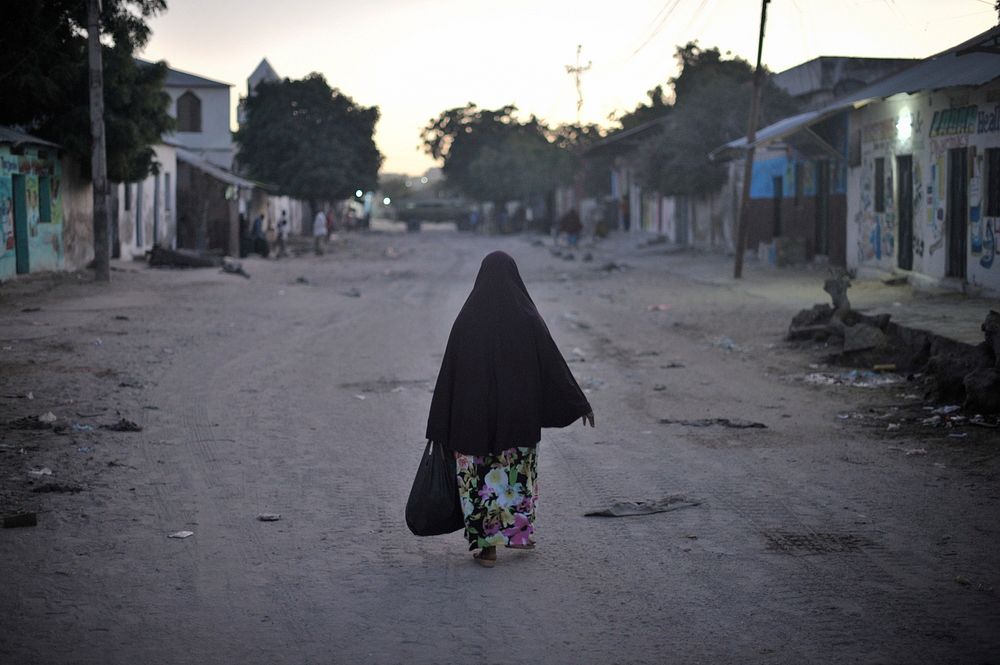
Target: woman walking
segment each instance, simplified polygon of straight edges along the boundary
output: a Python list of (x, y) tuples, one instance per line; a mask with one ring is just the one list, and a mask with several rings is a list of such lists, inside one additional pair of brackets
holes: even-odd
[(454, 453), (467, 540), (478, 564), (491, 568), (496, 562), (496, 546), (532, 549), (537, 495), (537, 447), (542, 427), (565, 427), (579, 419), (593, 427), (595, 418), (589, 403), (573, 377), (523, 283), (513, 258), (500, 251), (485, 256), (474, 286), (452, 328), (434, 392), (427, 426), (427, 438)]

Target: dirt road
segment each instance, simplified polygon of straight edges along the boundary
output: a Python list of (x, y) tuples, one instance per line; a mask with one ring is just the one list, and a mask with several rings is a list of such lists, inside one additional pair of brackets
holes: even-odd
[[(0, 530), (0, 660), (4, 663), (895, 663), (1000, 663), (997, 445), (984, 437), (950, 438), (944, 433), (887, 435), (878, 414), (910, 399), (906, 385), (873, 390), (804, 384), (816, 354), (781, 341), (793, 309), (673, 276), (663, 251), (614, 242), (593, 250), (593, 261), (563, 260), (527, 239), (427, 232), (420, 234), (351, 236), (326, 256), (246, 262), (250, 280), (209, 270), (178, 272), (126, 267), (108, 288), (61, 276), (2, 287), (0, 339), (0, 509), (39, 511), (38, 527)], [(595, 409), (598, 429), (548, 430), (540, 448), (539, 548), (533, 552), (502, 551), (496, 569), (474, 565), (460, 533), (420, 540), (407, 532), (401, 514), (420, 452), (431, 389), (453, 318), (467, 295), (483, 254), (502, 248), (517, 258), (529, 289)], [(676, 492), (702, 502), (696, 507), (644, 517), (592, 518), (582, 513), (620, 499), (655, 499)], [(58, 431), (14, 429), (10, 420), (52, 411)], [(715, 418), (760, 422), (764, 429), (660, 423)], [(142, 426), (141, 433), (103, 430), (123, 418)], [(259, 513), (281, 513), (280, 522), (259, 522)], [(166, 537), (181, 529), (195, 533), (184, 540)], [(64, 491), (32, 492), (53, 483)]]

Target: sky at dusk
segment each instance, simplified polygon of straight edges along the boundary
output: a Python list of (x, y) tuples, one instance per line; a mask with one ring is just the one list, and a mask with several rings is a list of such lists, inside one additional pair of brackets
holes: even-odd
[[(676, 74), (675, 46), (696, 39), (703, 47), (715, 47), (754, 61), (760, 6), (756, 0), (508, 0), (501, 2), (469, 0), (168, 0), (168, 11), (150, 21), (153, 35), (141, 57), (167, 61), (172, 67), (233, 84), (232, 105), (246, 92), (246, 78), (265, 56), (282, 77), (299, 78), (315, 70), (360, 104), (380, 106), (381, 114), (375, 139), (385, 159), (382, 171), (418, 174), (436, 164), (418, 148), (420, 129), (443, 110), (471, 102), (490, 109), (514, 102), (524, 115), (533, 113), (553, 124), (576, 120), (576, 90), (565, 66), (575, 63), (577, 44), (583, 45), (582, 62), (593, 65), (582, 77), (584, 104), (580, 120), (608, 125), (608, 114), (633, 108), (652, 87)], [(992, 0), (771, 0), (763, 60), (772, 71), (779, 71), (821, 55), (884, 57), (928, 57), (997, 24)]]

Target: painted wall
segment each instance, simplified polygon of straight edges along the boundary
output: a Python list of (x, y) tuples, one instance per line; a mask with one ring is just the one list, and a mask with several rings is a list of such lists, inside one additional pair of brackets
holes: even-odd
[[(1000, 84), (976, 90), (961, 88), (910, 96), (905, 94), (866, 106), (851, 115), (851, 131), (860, 133), (861, 163), (848, 172), (848, 266), (864, 270), (898, 271), (898, 246), (897, 155), (913, 155), (913, 273), (934, 283), (946, 282), (948, 246), (948, 151), (953, 148), (969, 148), (968, 204), (965, 284), (1000, 293), (1000, 261), (995, 261), (1000, 218), (985, 217), (984, 149), (1000, 147)], [(874, 174), (876, 157), (884, 159), (885, 212), (876, 212)]]
[[(25, 194), (25, 205), (28, 267), (30, 272), (63, 269), (64, 248), (62, 235), (63, 213), (61, 192), (62, 176), (62, 167), (55, 150), (40, 148), (36, 146), (24, 146), (23, 154), (13, 154), (10, 144), (0, 144), (0, 281), (16, 276), (14, 188), (14, 175), (24, 176)], [(41, 179), (47, 179), (49, 191), (48, 202), (40, 200), (45, 194)], [(50, 210), (50, 218), (46, 221), (43, 217), (45, 206)]]
[(177, 187), (177, 168), (176, 151), (171, 145), (157, 144), (154, 148), (159, 173), (149, 175), (141, 182), (117, 184), (117, 222), (118, 256), (125, 258), (141, 256), (155, 244), (171, 248), (176, 247), (177, 229), (176, 221), (177, 209), (176, 195)]
[(176, 119), (177, 98), (189, 90), (201, 100), (202, 120), (202, 132), (178, 132), (168, 135), (164, 138), (183, 147), (188, 148), (201, 154), (212, 163), (227, 169), (231, 169), (235, 150), (232, 138), (230, 116), (230, 90), (228, 86), (210, 87), (181, 87), (167, 86), (166, 90), (171, 99), (168, 113)]

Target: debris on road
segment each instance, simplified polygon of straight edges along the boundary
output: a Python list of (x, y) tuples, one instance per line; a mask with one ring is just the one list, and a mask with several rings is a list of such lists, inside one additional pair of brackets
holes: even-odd
[(222, 265), (222, 258), (215, 255), (205, 254), (190, 250), (165, 248), (159, 245), (155, 245), (147, 254), (149, 265), (153, 267), (184, 268), (200, 268), (217, 267)]
[(45, 413), (38, 416), (38, 422), (43, 423), (50, 425), (56, 422), (59, 419), (50, 411)]
[(693, 419), (682, 419), (660, 418), (659, 424), (674, 424), (692, 427), (704, 427), (719, 426), (738, 429), (751, 429), (768, 428), (765, 424), (758, 422), (737, 418), (715, 418)]
[(661, 303), (647, 306), (647, 311), (652, 312), (656, 311), (663, 312), (668, 311), (672, 306), (671, 304)]
[(250, 276), (243, 268), (242, 262), (236, 260), (229, 257), (224, 257), (222, 262), (221, 271), (228, 274), (236, 274), (250, 280)]
[(617, 517), (641, 516), (676, 510), (700, 505), (701, 501), (688, 498), (681, 494), (674, 494), (656, 500), (624, 501), (619, 501), (606, 508), (594, 510), (584, 513), (584, 516)]
[(78, 493), (83, 491), (83, 488), (77, 485), (56, 483), (50, 483), (33, 488), (31, 492), (38, 493)]
[(957, 405), (947, 405), (932, 410), (932, 413), (938, 415), (948, 415), (960, 411), (961, 407)]
[(185, 530), (181, 530), (170, 534), (166, 537), (177, 539), (184, 539), (194, 535), (194, 532)]
[(803, 381), (810, 384), (821, 385), (848, 385), (853, 387), (874, 388), (905, 382), (905, 377), (897, 374), (876, 372), (871, 370), (859, 370), (855, 369), (836, 374), (818, 372), (810, 373), (804, 376)]
[(268, 522), (278, 521), (282, 518), (280, 514), (272, 513), (262, 513), (258, 514), (257, 518), (259, 521)]
[(37, 514), (33, 512), (26, 512), (22, 513), (3, 516), (3, 528), (9, 528), (32, 527), (37, 526)]
[(28, 471), (28, 474), (35, 477), (52, 476), (54, 472), (48, 467), (43, 467), (39, 469), (32, 469)]
[(105, 430), (121, 432), (139, 432), (143, 431), (143, 427), (133, 421), (123, 418), (116, 423), (109, 425), (101, 425), (100, 428)]
[(307, 285), (311, 284), (310, 280), (303, 276), (300, 276), (296, 278), (295, 283)]
[(624, 271), (630, 268), (630, 266), (624, 263), (614, 262), (616, 261), (610, 261), (600, 266), (599, 270), (606, 272)]
[(362, 294), (360, 290), (354, 287), (345, 291), (341, 294), (348, 297), (356, 298), (360, 298)]

